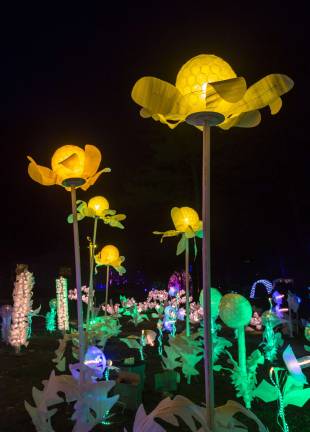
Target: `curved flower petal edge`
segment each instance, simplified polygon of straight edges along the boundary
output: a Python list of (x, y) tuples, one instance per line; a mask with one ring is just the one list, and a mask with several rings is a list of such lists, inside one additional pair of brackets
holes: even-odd
[(204, 111), (213, 111), (222, 114), (226, 119), (218, 126), (224, 129), (229, 129), (233, 127), (253, 127), (258, 125), (261, 120), (259, 109), (269, 106), (272, 115), (278, 113), (282, 106), (281, 96), (290, 91), (295, 83), (285, 74), (269, 74), (248, 88), (244, 79), (237, 76), (228, 63), (219, 57), (207, 54), (203, 54), (193, 58), (186, 63), (178, 73), (175, 86), (169, 83), (154, 77), (143, 77), (136, 82), (132, 91), (132, 99), (142, 107), (140, 113), (143, 118), (150, 117), (165, 124), (173, 129), (191, 114)]
[(93, 185), (102, 173), (111, 172), (110, 168), (105, 168), (99, 171), (98, 170), (101, 160), (101, 153), (98, 148), (92, 145), (86, 145), (84, 150), (77, 146), (73, 145), (65, 145), (56, 150), (56, 151), (53, 155), (51, 163), (52, 169), (37, 164), (32, 157), (27, 156), (30, 162), (28, 166), (28, 174), (33, 180), (45, 186), (51, 186), (57, 184), (66, 188), (66, 190), (70, 190), (70, 188), (64, 186), (64, 180), (75, 178), (82, 179), (84, 182), (80, 185), (81, 189), (86, 190), (92, 185)]

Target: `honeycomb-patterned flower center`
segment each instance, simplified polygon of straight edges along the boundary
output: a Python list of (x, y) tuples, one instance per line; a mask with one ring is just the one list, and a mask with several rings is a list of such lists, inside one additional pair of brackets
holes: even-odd
[(182, 66), (177, 76), (176, 82), (176, 86), (181, 93), (183, 95), (188, 97), (188, 102), (193, 106), (201, 104), (202, 100), (205, 100), (206, 96), (207, 88), (208, 83), (234, 78), (237, 76), (228, 63), (219, 57), (207, 54), (202, 54), (191, 59)]

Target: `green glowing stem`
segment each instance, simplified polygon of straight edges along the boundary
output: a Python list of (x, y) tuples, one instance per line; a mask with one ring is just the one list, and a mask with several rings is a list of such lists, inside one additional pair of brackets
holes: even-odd
[(108, 298), (109, 281), (109, 265), (107, 265), (106, 278), (106, 285), (105, 302), (105, 316), (107, 316), (107, 312)]
[(280, 389), (280, 387), (278, 375), (278, 371), (274, 369), (275, 376), (276, 382), (273, 381), (272, 376), (270, 376), (272, 382), (276, 388), (278, 393), (279, 406), (279, 410), (278, 414), (281, 419), (282, 424), (282, 428), (283, 432), (289, 432), (289, 428), (287, 422), (286, 424), (284, 405), (282, 393)]
[(98, 217), (95, 216), (94, 221), (93, 237), (92, 242), (90, 245), (90, 264), (89, 287), (88, 299), (87, 314), (86, 325), (87, 323), (87, 330), (88, 332), (90, 319), (93, 317), (93, 304), (94, 290), (93, 285), (94, 263), (94, 257), (97, 231)]
[[(238, 332), (238, 350), (239, 368), (240, 368), (243, 379), (247, 379), (247, 375), (246, 354), (245, 333), (245, 331), (244, 326), (237, 328)], [(244, 396), (245, 404), (246, 404), (246, 408), (251, 408), (251, 405), (248, 393), (247, 392)]]
[(176, 331), (175, 323), (172, 324), (172, 329), (171, 336), (174, 337), (175, 337)]
[(144, 360), (143, 346), (141, 346), (140, 350), (139, 348), (140, 358), (142, 360)]
[(186, 239), (185, 259), (185, 266), (186, 286), (186, 336), (190, 338), (190, 312), (189, 293), (189, 241), (187, 237)]
[(202, 274), (203, 296), (203, 310), (204, 332), (204, 365), (205, 387), (205, 398), (207, 423), (210, 430), (214, 430), (214, 387), (212, 351), (211, 320), (211, 263), (210, 230), (210, 157), (210, 126), (204, 121), (203, 130), (203, 152), (202, 159), (203, 163), (202, 172), (202, 217), (203, 227), (202, 250)]
[(158, 347), (158, 352), (161, 357), (162, 355), (162, 331), (163, 330), (159, 329), (158, 342), (159, 346)]
[(110, 369), (106, 368), (105, 373), (105, 377), (106, 381), (109, 381), (109, 370)]
[[(82, 304), (81, 281), (81, 275), (80, 256), (79, 237), (78, 222), (77, 218), (76, 197), (76, 191), (75, 187), (71, 187), (71, 197), (73, 220), (74, 248), (75, 256), (76, 287), (77, 291), (77, 307), (78, 323), (79, 345), (79, 363), (82, 364), (84, 360), (85, 346), (85, 338), (83, 326), (83, 308)], [(80, 383), (82, 380), (82, 370), (80, 376)]]

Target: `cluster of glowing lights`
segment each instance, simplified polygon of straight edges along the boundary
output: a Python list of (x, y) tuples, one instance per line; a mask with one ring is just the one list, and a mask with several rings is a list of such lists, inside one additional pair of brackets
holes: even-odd
[(33, 274), (26, 270), (18, 274), (17, 274), (13, 292), (13, 298), (14, 302), (12, 314), (12, 321), (9, 339), (11, 345), (18, 351), (20, 350), (21, 346), (27, 346), (28, 333), (29, 329), (29, 314), (31, 313), (33, 288), (34, 284), (34, 279)]
[(58, 329), (64, 332), (69, 330), (69, 325), (68, 302), (68, 286), (67, 279), (61, 276), (62, 277), (57, 278), (56, 281), (57, 308), (57, 321)]
[[(88, 304), (89, 287), (83, 286), (81, 287), (82, 297), (82, 301), (87, 304)], [(68, 293), (68, 299), (71, 300), (77, 300), (77, 290), (75, 287), (74, 289), (70, 289)]]

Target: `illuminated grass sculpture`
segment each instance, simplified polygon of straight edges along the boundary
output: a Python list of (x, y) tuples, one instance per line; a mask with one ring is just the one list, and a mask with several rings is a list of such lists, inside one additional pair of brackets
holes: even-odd
[(29, 176), (35, 181), (45, 186), (59, 185), (63, 187), (71, 193), (71, 199), (73, 219), (74, 246), (75, 258), (76, 284), (78, 297), (77, 302), (79, 342), (79, 361), (83, 364), (85, 345), (83, 323), (83, 314), (81, 292), (81, 272), (80, 263), (79, 234), (77, 217), (76, 198), (76, 189), (79, 188), (86, 190), (93, 185), (102, 173), (110, 171), (109, 167), (99, 171), (98, 170), (101, 160), (101, 153), (98, 148), (92, 145), (86, 145), (84, 150), (78, 146), (72, 145), (64, 145), (56, 150), (52, 156), (51, 165), (52, 169), (38, 165), (33, 158), (27, 156), (30, 161), (28, 168)]
[(33, 303), (32, 298), (33, 293), (32, 291), (34, 284), (34, 279), (33, 274), (29, 272), (27, 266), (23, 265), (18, 265), (16, 271), (16, 280), (14, 285), (13, 296), (14, 304), (13, 306), (11, 327), (9, 339), (10, 344), (15, 348), (16, 353), (20, 352), (22, 346), (28, 346), (29, 315), (31, 313), (32, 303)]
[[(190, 317), (189, 294), (189, 239), (192, 238), (195, 240), (196, 237), (202, 238), (202, 221), (200, 221), (197, 212), (193, 209), (189, 207), (173, 207), (171, 211), (171, 217), (176, 230), (169, 230), (164, 232), (154, 231), (153, 234), (158, 234), (162, 236), (161, 241), (166, 237), (171, 237), (181, 235), (181, 238), (178, 243), (176, 254), (179, 255), (185, 252), (185, 266), (186, 288), (186, 335), (190, 337)], [(195, 257), (196, 255), (196, 244), (194, 241), (195, 250)]]
[(204, 359), (205, 375), (205, 392), (207, 409), (208, 425), (212, 430), (214, 421), (214, 395), (212, 365), (211, 335), (210, 308), (211, 266), (210, 243), (210, 127), (218, 125), (221, 129), (229, 129), (234, 126), (241, 127), (253, 127), (258, 125), (261, 120), (260, 109), (269, 106), (272, 115), (280, 111), (282, 104), (281, 96), (289, 91), (293, 86), (293, 82), (288, 76), (280, 74), (270, 74), (248, 88), (243, 77), (238, 77), (229, 64), (219, 57), (208, 54), (202, 54), (191, 59), (182, 66), (177, 76), (175, 86), (169, 83), (154, 77), (143, 77), (136, 82), (132, 90), (132, 98), (141, 108), (140, 113), (143, 118), (151, 118), (164, 124), (172, 129), (184, 121), (198, 128), (203, 131), (202, 172), (202, 212), (203, 230), (202, 265), (204, 300), (204, 321), (205, 355)]
[(57, 326), (60, 331), (65, 332), (69, 330), (69, 324), (68, 301), (68, 289), (67, 285), (68, 283), (66, 278), (61, 276), (56, 279), (56, 289), (57, 311)]
[(49, 332), (54, 332), (56, 329), (56, 319), (57, 311), (56, 313), (57, 307), (57, 299), (51, 299), (49, 302), (50, 311), (47, 312), (46, 315), (45, 319), (46, 323), (46, 330)]

